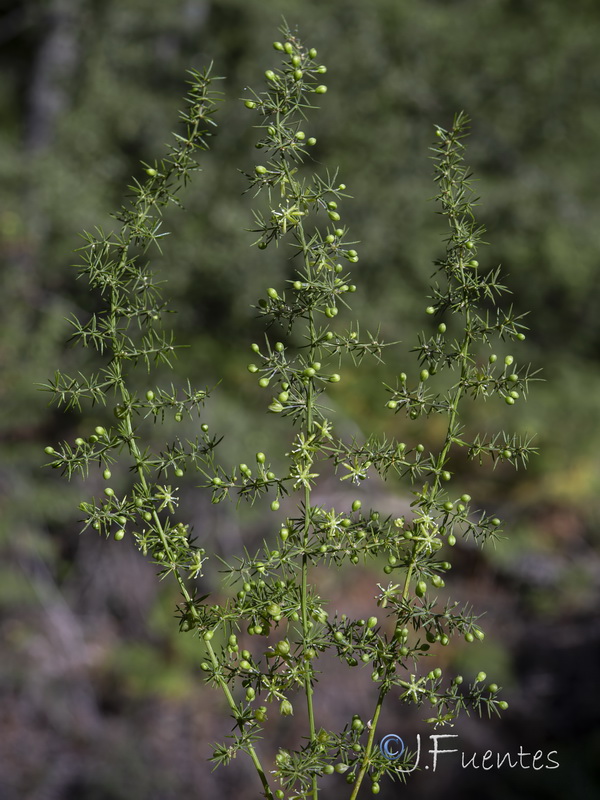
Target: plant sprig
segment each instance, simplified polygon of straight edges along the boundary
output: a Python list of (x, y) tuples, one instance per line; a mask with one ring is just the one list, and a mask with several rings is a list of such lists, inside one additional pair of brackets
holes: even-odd
[[(357, 321), (348, 319), (359, 253), (342, 220), (342, 205), (350, 196), (335, 172), (309, 176), (304, 165), (317, 141), (307, 130), (316, 99), (326, 94), (326, 68), (287, 26), (282, 27), (281, 66), (265, 71), (266, 89), (248, 92), (243, 104), (258, 117), (260, 163), (245, 174), (249, 192), (267, 203), (253, 210), (255, 245), (261, 250), (285, 245), (294, 273), (277, 286), (266, 286), (255, 308), (265, 325), (264, 345), (253, 344), (249, 372), (267, 392), (266, 410), (291, 422), (284, 467), (276, 472), (263, 450), (233, 468), (217, 461), (218, 441), (204, 422), (193, 441), (174, 440), (157, 453), (143, 445), (144, 419), (163, 422), (166, 416), (200, 415), (210, 392), (191, 387), (149, 388), (142, 397), (129, 387), (134, 368), (171, 364), (176, 344), (160, 324), (167, 305), (145, 258), (151, 245), (159, 246), (161, 209), (173, 202), (198, 168), (193, 154), (207, 148), (216, 102), (210, 72), (194, 73), (181, 133), (166, 159), (145, 167), (147, 178), (131, 186), (134, 202), (118, 211), (119, 234), (87, 233), (80, 270), (104, 304), (85, 323), (73, 318), (73, 340), (109, 360), (98, 372), (70, 378), (59, 371), (44, 387), (58, 404), (79, 409), (84, 402), (112, 409), (115, 421), (97, 426), (89, 437), (46, 449), (52, 465), (71, 477), (97, 463), (108, 483), (113, 464), (125, 459), (136, 481), (122, 497), (107, 484), (103, 499), (81, 502), (85, 525), (120, 540), (131, 531), (141, 552), (154, 560), (160, 576), (174, 575), (182, 595), (176, 612), (180, 631), (199, 635), (207, 653), (201, 667), (208, 683), (224, 692), (235, 727), (228, 743), (215, 744), (212, 759), (216, 765), (228, 764), (238, 752), (246, 752), (255, 766), (266, 798), (318, 798), (321, 780), (333, 772), (344, 774), (353, 800), (368, 776), (375, 794), (382, 776), (404, 780), (415, 754), (405, 753), (401, 761), (388, 761), (376, 745), (379, 716), (390, 691), (399, 691), (400, 702), (428, 707), (426, 723), (444, 726), (463, 712), (498, 714), (508, 706), (482, 671), (466, 687), (461, 676), (447, 677), (440, 668), (423, 669), (421, 660), (459, 634), (472, 643), (485, 634), (471, 605), (439, 597), (452, 566), (445, 552), (461, 535), (483, 544), (501, 532), (501, 520), (476, 507), (468, 494), (452, 489), (454, 455), (462, 448), (469, 458), (525, 466), (533, 451), (530, 437), (504, 433), (467, 437), (461, 415), (464, 399), (502, 399), (511, 406), (525, 396), (535, 373), (508, 354), (501, 362), (492, 350), (497, 339), (518, 343), (524, 338), (522, 318), (498, 305), (505, 292), (499, 270), (482, 268), (476, 258), (485, 230), (476, 220), (471, 176), (463, 160), (468, 118), (459, 113), (450, 130), (437, 127), (434, 160), (440, 212), (448, 224), (445, 256), (437, 261), (426, 314), (435, 329), (418, 335), (414, 373), (400, 372), (395, 384), (385, 386), (387, 411), (415, 420), (435, 413), (447, 417), (446, 431), (436, 450), (373, 435), (361, 442), (338, 438), (326, 397), (342, 379), (342, 366), (349, 360), (358, 366), (367, 355), (381, 362), (386, 344), (377, 333), (362, 335)], [(179, 490), (175, 484), (189, 469), (197, 473), (215, 505), (229, 499), (268, 503), (275, 514), (286, 495), (295, 506), (259, 550), (220, 560), (223, 581), (234, 593), (220, 604), (200, 593), (195, 582), (209, 556), (194, 541), (190, 526), (178, 519)], [(368, 724), (355, 715), (338, 733), (320, 727), (315, 699), (319, 663), (327, 651), (348, 669), (368, 664), (378, 694)], [(328, 609), (313, 583), (315, 565), (349, 568), (365, 561), (381, 566), (390, 580), (373, 595), (385, 618), (355, 619)], [(357, 499), (337, 509), (315, 501), (315, 490), (325, 469), (358, 486), (375, 474), (408, 479), (414, 497), (409, 514), (384, 517)], [(291, 717), (298, 694), (306, 706), (308, 725), (303, 746), (295, 751), (279, 749), (270, 772), (264, 768), (256, 746), (270, 712)]]

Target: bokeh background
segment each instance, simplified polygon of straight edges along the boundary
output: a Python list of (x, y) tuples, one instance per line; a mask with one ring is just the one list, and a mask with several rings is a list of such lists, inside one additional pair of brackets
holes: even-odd
[[(257, 163), (248, 111), (236, 100), (277, 61), (272, 46), (282, 14), (323, 57), (329, 90), (309, 124), (317, 165), (339, 170), (355, 200), (344, 203), (343, 218), (361, 244), (354, 309), (363, 326), (402, 343), (389, 351), (386, 368), (347, 371), (335, 397), (336, 420), (350, 436), (376, 431), (435, 446), (438, 429), (385, 413), (381, 381), (412, 365), (410, 351), (422, 326), (432, 262), (443, 250), (443, 227), (429, 199), (435, 194), (429, 150), (435, 123), (446, 126), (461, 108), (474, 119), (467, 157), (479, 181), (480, 213), (490, 244), (479, 259), (503, 265), (517, 312), (529, 311), (530, 331), (517, 356), (544, 370), (527, 403), (490, 402), (468, 417), (471, 430), (535, 432), (539, 452), (526, 473), (458, 463), (456, 482), (506, 521), (507, 539), (483, 551), (459, 541), (450, 588), (453, 597), (470, 601), (485, 615), (486, 640), (476, 646), (454, 643), (442, 654), (446, 668), (467, 673), (483, 668), (503, 686), (511, 707), (502, 720), (460, 719), (454, 730), (464, 751), (558, 750), (559, 770), (462, 770), (448, 760), (434, 774), (420, 771), (404, 786), (382, 787), (384, 798), (592, 798), (600, 789), (599, 761), (600, 427), (600, 159), (600, 6), (593, 0), (526, 2), (519, 0), (307, 0), (170, 0), (2, 0), (0, 18), (0, 800), (166, 800), (258, 797), (257, 782), (246, 762), (212, 772), (206, 758), (230, 728), (220, 697), (201, 685), (198, 641), (179, 634), (173, 616), (176, 593), (128, 543), (80, 536), (78, 503), (100, 487), (99, 476), (69, 485), (43, 466), (43, 446), (90, 432), (100, 412), (59, 414), (36, 387), (60, 367), (67, 372), (86, 367), (86, 355), (66, 347), (68, 313), (86, 314), (91, 302), (72, 265), (81, 230), (110, 225), (132, 175), (164, 152), (185, 90), (185, 69), (214, 63), (227, 101), (219, 113), (219, 131), (199, 177), (185, 194), (187, 213), (168, 215), (164, 227), (172, 233), (155, 265), (166, 279), (178, 341), (189, 346), (176, 363), (174, 379), (216, 388), (205, 415), (213, 430), (226, 434), (221, 449), (225, 463), (249, 462), (257, 448), (281, 458), (287, 442), (266, 416), (264, 398), (244, 368), (260, 329), (250, 305), (281, 276), (282, 253), (251, 250), (249, 198), (239, 171)], [(279, 522), (263, 508), (236, 516), (235, 508), (212, 507), (191, 480), (181, 486), (186, 510), (209, 548), (225, 556), (274, 534)], [(321, 680), (324, 723), (343, 724), (355, 711), (369, 717), (374, 689), (363, 669)], [(384, 577), (379, 566), (319, 578), (332, 607), (363, 615)], [(391, 697), (382, 729), (408, 737), (429, 732), (420, 718)], [(392, 512), (410, 502), (410, 485), (372, 483), (361, 497)], [(274, 722), (269, 732), (277, 744), (291, 740), (293, 723)], [(346, 502), (333, 480), (323, 487), (322, 502)], [(335, 775), (324, 797), (346, 796), (344, 780)], [(201, 587), (218, 592), (218, 575), (209, 569)]]

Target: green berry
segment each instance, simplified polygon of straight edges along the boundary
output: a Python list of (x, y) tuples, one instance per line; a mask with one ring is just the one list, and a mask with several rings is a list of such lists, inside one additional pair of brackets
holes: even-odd
[(512, 405), (515, 403), (515, 399), (511, 396), (510, 395), (506, 395), (504, 399), (505, 399), (506, 404)]
[(474, 636), (471, 632), (467, 632), (464, 637), (467, 642), (472, 643), (474, 640)]
[(317, 141), (315, 137), (309, 137), (308, 141), (307, 139), (307, 143), (309, 146), (313, 146), (315, 145)]
[(481, 671), (477, 674), (475, 680), (477, 683), (485, 681), (487, 676), (485, 672)]
[(273, 43), (273, 47), (275, 50), (282, 51), (284, 50), (284, 46), (281, 42), (277, 41), (276, 41), (274, 42)]
[(277, 78), (275, 74), (272, 70), (268, 70), (264, 73), (267, 80), (273, 81)]
[(420, 373), (420, 380), (424, 382), (425, 381), (429, 378), (429, 372), (427, 369), (423, 369)]
[(389, 409), (394, 410), (396, 409), (398, 405), (397, 401), (391, 400), (387, 402), (386, 407)]
[(329, 379), (329, 382), (334, 383), (336, 383), (340, 381), (341, 380), (341, 376), (339, 374), (335, 373), (331, 375)]
[(378, 622), (377, 617), (373, 616), (372, 616), (368, 619), (367, 623), (367, 627), (372, 629), (376, 626)]
[(53, 447), (49, 446), (48, 446), (44, 448), (44, 452), (48, 455), (52, 455), (55, 454), (55, 451)]
[(327, 86), (325, 85), (320, 85), (316, 87), (315, 92), (315, 93), (322, 94), (326, 93), (327, 91)]
[(303, 77), (303, 73), (302, 70), (298, 69), (295, 69), (293, 73), (295, 80), (299, 81)]
[(427, 584), (423, 581), (419, 581), (416, 586), (415, 591), (415, 592), (418, 597), (422, 597), (425, 595), (427, 588)]
[(289, 641), (285, 640), (280, 640), (275, 646), (275, 650), (278, 655), (283, 656), (287, 656), (290, 651), (290, 645)]
[(334, 766), (330, 764), (327, 764), (323, 769), (323, 774), (327, 774), (328, 775), (333, 774), (334, 770)]
[(446, 324), (444, 323), (440, 323), (438, 326), (438, 332), (442, 334), (446, 332), (447, 328)]
[(354, 500), (352, 504), (352, 511), (356, 512), (357, 511), (361, 508), (362, 504), (363, 503), (359, 500)]
[(514, 357), (510, 355), (507, 355), (504, 360), (505, 365), (509, 366), (513, 364), (514, 360)]
[(120, 529), (115, 532), (114, 537), (115, 540), (119, 541), (123, 539), (125, 535), (125, 531), (122, 529)]
[(104, 490), (104, 494), (108, 497), (111, 497), (115, 495), (114, 490), (110, 487), (106, 487)]
[(317, 55), (317, 51), (315, 48), (311, 48), (308, 53), (310, 58), (314, 60), (315, 59)]
[(272, 511), (276, 511), (279, 510), (280, 506), (280, 505), (279, 501), (275, 500), (271, 502), (270, 506)]
[(499, 688), (497, 684), (493, 683), (492, 683), (488, 685), (487, 690), (489, 693), (493, 694), (497, 693)]
[(253, 109), (256, 107), (256, 103), (254, 101), (250, 100), (246, 100), (244, 104), (245, 104), (245, 107), (249, 109)]
[(108, 468), (103, 471), (103, 477), (105, 480), (109, 480), (111, 478), (112, 474), (110, 470)]
[(269, 386), (269, 382), (270, 382), (268, 378), (264, 377), (264, 378), (259, 379), (258, 383), (261, 388), (266, 388)]
[(447, 538), (447, 542), (449, 546), (454, 546), (456, 543), (456, 537), (452, 534), (450, 534)]
[(499, 701), (498, 703), (498, 707), (502, 710), (506, 710), (508, 707), (508, 703), (505, 701)]
[(271, 287), (267, 289), (267, 293), (270, 298), (273, 299), (278, 299), (278, 296), (277, 290)]
[(435, 307), (431, 306), (428, 306), (425, 310), (428, 315), (432, 315), (435, 314)]

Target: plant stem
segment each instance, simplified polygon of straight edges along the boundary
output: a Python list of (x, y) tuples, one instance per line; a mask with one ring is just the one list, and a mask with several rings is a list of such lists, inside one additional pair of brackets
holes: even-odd
[(365, 753), (361, 767), (356, 779), (350, 800), (355, 800), (359, 791), (360, 787), (368, 769), (369, 760), (375, 736), (377, 726), (381, 710), (387, 691), (384, 687), (386, 682), (383, 682), (380, 689), (376, 706), (370, 726), (369, 735), (365, 749)]
[[(301, 604), (303, 635), (305, 640), (309, 630), (309, 625), (307, 604), (308, 596), (308, 558), (306, 552), (309, 536), (310, 527), (311, 487), (307, 480), (304, 489), (304, 514), (301, 592)], [(315, 743), (316, 735), (313, 700), (312, 671), (310, 660), (305, 659), (304, 681), (311, 743)], [(313, 410), (314, 396), (312, 379), (308, 378), (306, 401), (306, 438), (311, 437), (313, 430)], [(308, 317), (308, 329), (310, 345), (309, 352), (309, 360), (311, 364), (314, 359), (315, 342), (316, 336), (312, 309)], [(310, 276), (310, 262), (302, 222), (298, 226), (298, 236), (301, 246), (307, 271)], [(312, 794), (314, 800), (318, 799), (318, 791), (317, 774), (312, 775)], [(286, 171), (290, 182), (292, 178), (286, 163)], [(290, 184), (297, 192), (299, 188), (295, 182)]]

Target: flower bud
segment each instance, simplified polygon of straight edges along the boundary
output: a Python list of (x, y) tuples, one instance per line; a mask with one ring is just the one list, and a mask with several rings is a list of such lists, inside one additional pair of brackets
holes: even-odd
[(293, 715), (293, 706), (289, 700), (286, 699), (281, 702), (280, 707), (280, 711), (281, 715), (286, 716)]

